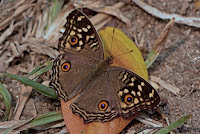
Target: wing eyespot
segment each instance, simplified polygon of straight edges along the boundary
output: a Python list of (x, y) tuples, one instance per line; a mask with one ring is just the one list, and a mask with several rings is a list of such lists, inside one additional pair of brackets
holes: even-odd
[(99, 110), (104, 111), (108, 108), (108, 102), (104, 100), (102, 100), (98, 105)]
[(77, 44), (79, 40), (80, 39), (76, 36), (71, 36), (69, 40), (70, 45), (73, 46)]
[(124, 97), (124, 101), (126, 104), (130, 104), (133, 103), (133, 99), (132, 95), (129, 94)]
[(70, 62), (66, 62), (61, 65), (61, 70), (64, 72), (68, 72), (71, 68), (71, 63)]

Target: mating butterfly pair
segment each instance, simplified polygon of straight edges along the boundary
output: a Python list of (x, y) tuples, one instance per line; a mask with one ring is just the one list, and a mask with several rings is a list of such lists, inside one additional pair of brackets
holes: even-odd
[(79, 114), (86, 124), (91, 121), (108, 121), (117, 115), (124, 117), (129, 117), (138, 111), (146, 109), (151, 109), (155, 107), (159, 104), (160, 100), (159, 96), (153, 87), (147, 82), (142, 78), (133, 72), (125, 68), (115, 66), (111, 66), (114, 57), (111, 54), (108, 58), (104, 59), (103, 45), (99, 36), (93, 25), (90, 21), (85, 14), (78, 10), (73, 10), (67, 18), (67, 22), (65, 26), (65, 31), (63, 35), (59, 41), (59, 49), (62, 51), (54, 61), (52, 69), (52, 78), (49, 86), (53, 87), (57, 91), (59, 96), (65, 101), (69, 100), (79, 93), (79, 96), (74, 100), (70, 106), (73, 113)]

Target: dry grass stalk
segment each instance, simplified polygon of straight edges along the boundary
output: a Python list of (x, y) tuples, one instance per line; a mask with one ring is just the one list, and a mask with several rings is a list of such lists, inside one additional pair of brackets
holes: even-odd
[(170, 19), (175, 17), (176, 19), (176, 23), (184, 24), (186, 25), (195, 27), (200, 28), (200, 18), (198, 17), (184, 17), (177, 14), (171, 14), (163, 12), (151, 6), (140, 0), (132, 0), (133, 2), (148, 13), (156, 17), (164, 20), (166, 19)]
[(176, 95), (178, 95), (180, 91), (180, 89), (169, 84), (168, 84), (164, 81), (157, 77), (151, 75), (150, 78), (151, 80), (157, 82), (160, 86), (164, 87), (164, 88), (169, 90)]

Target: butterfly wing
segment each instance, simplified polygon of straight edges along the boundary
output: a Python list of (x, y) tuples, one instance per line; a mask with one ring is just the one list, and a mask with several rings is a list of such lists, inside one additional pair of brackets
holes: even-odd
[(89, 80), (86, 79), (88, 78), (90, 73), (92, 73), (92, 69), (102, 60), (103, 60), (103, 46), (98, 34), (94, 27), (90, 21), (85, 14), (78, 10), (73, 10), (68, 16), (67, 18), (67, 22), (65, 26), (65, 31), (59, 41), (59, 49), (65, 53), (58, 55), (58, 57), (54, 60), (52, 69), (52, 73), (51, 77), (50, 86), (56, 90), (61, 98), (66, 101), (70, 99), (76, 95), (81, 89), (85, 82)]
[(88, 83), (87, 89), (80, 93), (80, 94), (70, 106), (72, 110), (73, 113), (80, 115), (80, 116), (84, 121), (86, 123), (93, 121), (108, 121), (110, 120), (118, 114), (119, 108), (118, 110), (119, 107), (116, 101), (117, 98), (115, 98), (116, 96), (111, 88), (112, 88), (111, 85), (110, 81), (108, 81), (107, 74), (103, 74), (97, 78), (89, 84)]
[(67, 20), (65, 27), (65, 31), (62, 37), (60, 38), (58, 46), (60, 50), (77, 54), (83, 56), (90, 57), (102, 60), (103, 58), (103, 46), (99, 36), (96, 30), (93, 25), (88, 18), (84, 13), (76, 9), (77, 10), (74, 10), (68, 15)]
[(111, 66), (108, 71), (110, 78), (111, 81), (117, 81), (113, 83), (112, 82), (112, 87), (114, 87), (116, 93), (118, 98), (118, 102), (120, 106), (120, 112), (119, 112), (122, 117), (128, 117), (135, 113), (135, 112), (140, 111), (146, 109), (152, 109), (156, 107), (160, 102), (160, 98), (158, 94), (154, 88), (145, 80), (144, 79), (133, 72), (127, 69), (121, 67)]
[(72, 98), (82, 89), (84, 84), (87, 80), (89, 75), (91, 74), (92, 70), (94, 68), (93, 66), (99, 62), (93, 59), (84, 57), (80, 57), (80, 56), (69, 53), (62, 53), (57, 56), (53, 63), (52, 70), (51, 80), (49, 85), (54, 89), (55, 89), (60, 97), (65, 101), (66, 101)]
[[(114, 117), (118, 114), (124, 117), (129, 117), (138, 111), (146, 109), (151, 109), (155, 107), (159, 104), (160, 100), (159, 96), (156, 91), (149, 83), (135, 73), (124, 68), (118, 67), (109, 67), (109, 69), (103, 74), (94, 81), (88, 85), (88, 89), (81, 93), (79, 97), (71, 104), (72, 111), (82, 117), (85, 123), (92, 121), (108, 121)], [(106, 106), (106, 109), (102, 109)]]

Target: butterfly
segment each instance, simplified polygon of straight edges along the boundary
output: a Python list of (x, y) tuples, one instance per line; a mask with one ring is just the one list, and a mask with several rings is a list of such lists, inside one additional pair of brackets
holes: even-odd
[(160, 98), (158, 94), (154, 88), (144, 79), (128, 69), (116, 66), (111, 66), (115, 57), (111, 55), (104, 60), (104, 54), (103, 45), (99, 36), (93, 25), (85, 14), (79, 10), (75, 9), (68, 15), (67, 20), (65, 27), (65, 31), (59, 41), (58, 47), (61, 52), (53, 62), (51, 79), (50, 83), (50, 87), (56, 90), (61, 99), (62, 99), (66, 102), (71, 99), (78, 94), (79, 94), (77, 98), (71, 103), (70, 107), (73, 113), (78, 114), (83, 120), (86, 123), (93, 121), (109, 121), (113, 118), (119, 115), (123, 117), (128, 117), (132, 116), (135, 112), (140, 111), (146, 109), (152, 109), (156, 107), (160, 102)]

